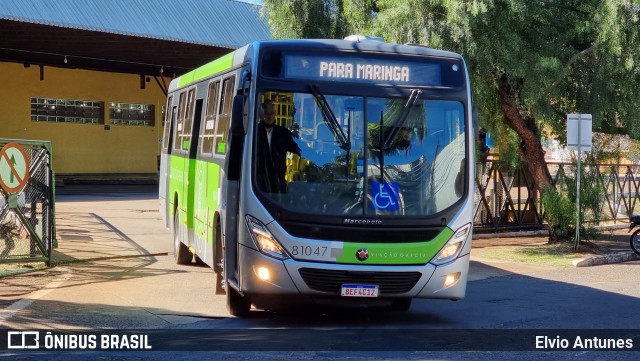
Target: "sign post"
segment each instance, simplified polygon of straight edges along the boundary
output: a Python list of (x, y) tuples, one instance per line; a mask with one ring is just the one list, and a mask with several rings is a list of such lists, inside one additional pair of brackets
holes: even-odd
[(568, 149), (577, 150), (576, 194), (576, 232), (575, 249), (577, 250), (580, 240), (580, 228), (581, 224), (580, 213), (580, 196), (581, 162), (582, 150), (588, 151), (591, 150), (592, 144), (592, 114), (567, 114), (567, 143)]
[(9, 194), (20, 192), (25, 186), (29, 178), (29, 159), (23, 147), (17, 143), (7, 143), (0, 151), (0, 186)]

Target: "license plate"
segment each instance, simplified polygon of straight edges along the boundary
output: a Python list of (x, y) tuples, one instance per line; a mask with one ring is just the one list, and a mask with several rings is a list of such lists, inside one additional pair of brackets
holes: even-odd
[(341, 296), (346, 297), (370, 297), (368, 298), (378, 297), (378, 285), (355, 285), (349, 284), (351, 285), (342, 285), (341, 290)]

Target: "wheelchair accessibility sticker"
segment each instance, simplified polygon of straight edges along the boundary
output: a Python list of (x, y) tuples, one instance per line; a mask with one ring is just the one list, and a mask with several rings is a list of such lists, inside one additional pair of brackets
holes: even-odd
[(374, 210), (391, 211), (395, 211), (399, 210), (398, 193), (399, 195), (399, 184), (395, 182), (379, 182), (373, 181), (371, 190), (373, 201), (371, 204)]

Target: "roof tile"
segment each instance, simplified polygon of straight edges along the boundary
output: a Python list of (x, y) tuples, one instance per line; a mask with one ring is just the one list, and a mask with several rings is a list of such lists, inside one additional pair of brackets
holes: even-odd
[(16, 0), (0, 0), (0, 19), (4, 19), (79, 29), (145, 37), (216, 46), (231, 49), (235, 49), (253, 41), (270, 39), (270, 33), (265, 20), (260, 14), (261, 6), (233, 0), (179, 0), (175, 1), (157, 0)]

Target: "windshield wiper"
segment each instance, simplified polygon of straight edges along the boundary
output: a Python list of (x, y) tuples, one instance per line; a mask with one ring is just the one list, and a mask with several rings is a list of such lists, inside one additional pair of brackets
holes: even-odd
[(380, 181), (385, 183), (385, 151), (390, 150), (390, 144), (399, 131), (403, 126), (410, 112), (411, 108), (415, 103), (422, 91), (418, 89), (412, 89), (409, 97), (399, 115), (393, 123), (391, 131), (383, 141), (384, 119), (383, 111), (380, 112), (379, 137), (379, 153)]
[(338, 141), (342, 149), (349, 152), (351, 147), (350, 141), (342, 129), (325, 97), (320, 91), (317, 85), (311, 85), (310, 88), (311, 92), (315, 99), (325, 119), (328, 120), (328, 123), (335, 137)]
[(384, 141), (381, 144), (381, 151), (388, 150), (391, 142), (395, 137), (400, 129), (403, 127), (410, 112), (412, 107), (415, 103), (422, 91), (418, 89), (412, 89), (409, 97), (407, 101), (392, 126), (391, 130)]

